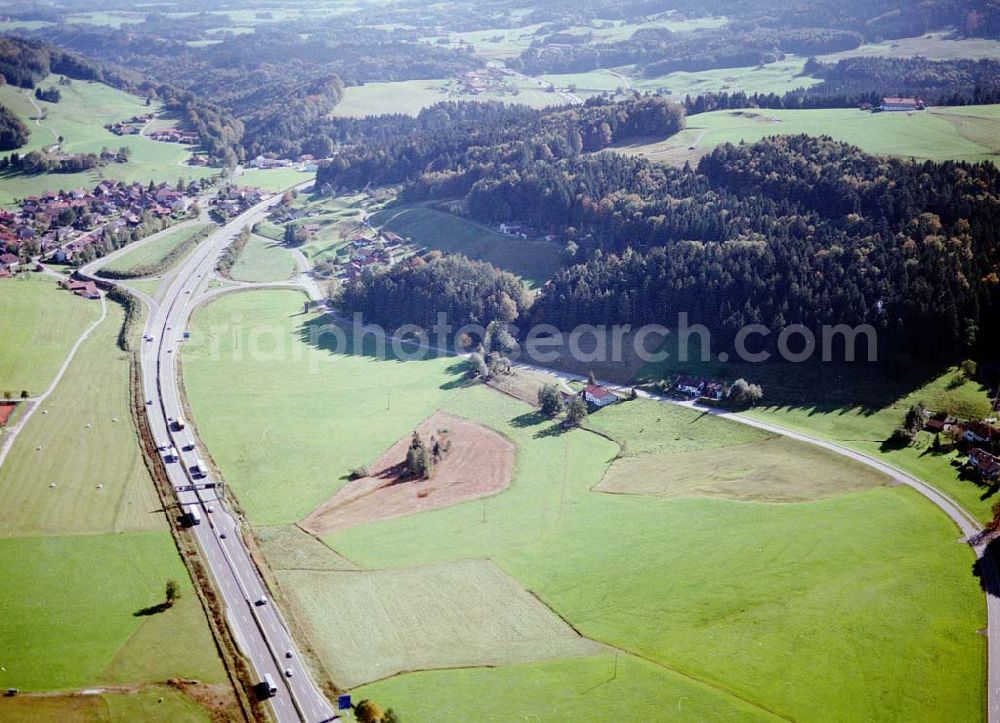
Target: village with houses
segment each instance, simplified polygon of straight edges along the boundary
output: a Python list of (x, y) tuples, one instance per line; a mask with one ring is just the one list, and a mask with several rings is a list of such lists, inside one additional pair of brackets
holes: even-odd
[(219, 189), (215, 195), (209, 200), (209, 215), (217, 222), (224, 223), (272, 195), (254, 187), (240, 187), (233, 185), (226, 185)]
[[(144, 135), (154, 141), (169, 143), (177, 143), (187, 145), (196, 145), (200, 143), (200, 135), (195, 131), (190, 131), (172, 127), (166, 127), (150, 131)], [(105, 129), (118, 136), (141, 135), (143, 131), (155, 118), (153, 113), (134, 115), (129, 119), (104, 125)]]
[(388, 268), (412, 255), (414, 251), (406, 239), (392, 232), (368, 226), (348, 238), (349, 251), (346, 262), (341, 265), (336, 277), (344, 283), (357, 278), (368, 268)]
[(29, 196), (19, 201), (17, 211), (0, 210), (0, 249), (3, 253), (0, 276), (9, 276), (23, 269), (27, 260), (36, 257), (55, 263), (70, 263), (99, 257), (113, 237), (120, 238), (152, 220), (164, 224), (187, 215), (193, 202), (206, 188), (208, 181), (193, 181), (181, 189), (166, 183), (145, 185), (104, 179), (91, 190), (80, 188), (58, 191), (49, 191), (37, 196)]
[(959, 419), (943, 414), (928, 414), (923, 426), (924, 430), (934, 435), (936, 446), (940, 446), (942, 435), (950, 440), (959, 451), (964, 450), (965, 462), (962, 466), (963, 471), (991, 486), (1000, 485), (1000, 429), (995, 418), (969, 421)]

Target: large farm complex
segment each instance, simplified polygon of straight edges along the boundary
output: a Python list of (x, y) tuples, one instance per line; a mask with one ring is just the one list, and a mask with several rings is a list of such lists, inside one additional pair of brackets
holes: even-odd
[(670, 721), (1000, 721), (1000, 163), (1000, 11), (993, 0), (718, 2), (495, 2), (173, 0), (132, 9), (106, 0), (36, 4), (10, 0), (0, 21), (0, 721), (263, 723), (582, 723)]

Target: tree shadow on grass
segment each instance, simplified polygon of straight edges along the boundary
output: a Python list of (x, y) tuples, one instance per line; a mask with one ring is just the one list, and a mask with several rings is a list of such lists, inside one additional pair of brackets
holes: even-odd
[(474, 386), (478, 384), (477, 380), (470, 379), (463, 374), (455, 378), (440, 385), (439, 388), (443, 390), (450, 390), (466, 388)]
[(527, 412), (511, 419), (510, 422), (513, 427), (520, 428), (534, 427), (549, 420), (541, 411), (537, 411)]
[(171, 605), (166, 602), (161, 602), (161, 603), (143, 608), (133, 613), (133, 617), (142, 617), (160, 614), (170, 609)]
[(540, 439), (552, 437), (559, 437), (576, 428), (576, 427), (567, 426), (560, 422), (561, 423), (556, 423), (544, 429), (540, 430), (532, 436), (536, 439)]
[(993, 539), (986, 547), (983, 555), (972, 564), (972, 574), (979, 579), (980, 586), (988, 596), (1000, 597), (1000, 571), (997, 567), (997, 562), (1000, 558), (1000, 539)]

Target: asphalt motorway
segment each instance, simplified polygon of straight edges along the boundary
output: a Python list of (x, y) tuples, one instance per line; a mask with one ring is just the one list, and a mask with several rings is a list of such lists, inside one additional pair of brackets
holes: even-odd
[[(169, 285), (158, 304), (147, 297), (142, 300), (150, 307), (141, 354), (142, 381), (150, 426), (166, 470), (177, 495), (179, 516), (197, 507), (203, 522), (191, 527), (225, 605), (227, 618), (242, 652), (249, 661), (258, 683), (269, 673), (278, 691), (269, 701), (278, 721), (316, 723), (337, 718), (330, 704), (312, 680), (278, 608), (274, 605), (241, 537), (239, 522), (213, 488), (191, 489), (192, 485), (212, 481), (197, 475), (198, 448), (195, 430), (187, 420), (184, 429), (177, 428), (177, 420), (184, 417), (177, 359), (189, 317), (207, 287), (207, 280), (225, 249), (243, 228), (259, 221), (280, 198), (280, 193), (234, 218), (201, 243), (168, 280)], [(169, 454), (171, 446), (177, 451), (177, 458)]]

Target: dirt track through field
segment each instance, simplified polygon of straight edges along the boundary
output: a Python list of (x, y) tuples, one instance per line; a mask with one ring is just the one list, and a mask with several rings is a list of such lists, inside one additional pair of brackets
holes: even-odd
[(460, 418), (437, 411), (421, 423), (418, 430), (425, 442), (446, 430), (451, 449), (429, 480), (405, 479), (400, 473), (411, 439), (410, 434), (400, 440), (369, 468), (369, 476), (348, 482), (329, 500), (303, 520), (301, 528), (320, 536), (370, 522), (395, 518), (446, 507), (500, 492), (508, 486), (512, 475), (515, 452), (514, 444), (494, 431)]

